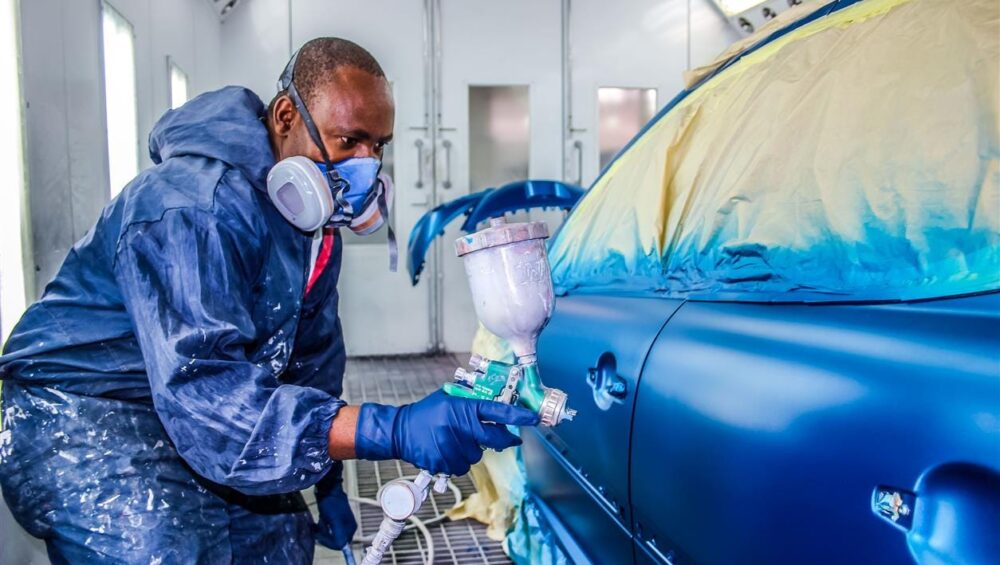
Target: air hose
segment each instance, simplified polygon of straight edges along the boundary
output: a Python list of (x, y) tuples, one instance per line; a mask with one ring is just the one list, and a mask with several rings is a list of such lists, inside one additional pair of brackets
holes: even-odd
[[(387, 517), (383, 519), (379, 532), (366, 536), (357, 536), (352, 540), (351, 544), (373, 545), (379, 534), (392, 535), (388, 540), (389, 544), (403, 532), (418, 529), (425, 540), (426, 548), (426, 557), (424, 563), (433, 564), (435, 552), (433, 538), (427, 526), (443, 521), (447, 518), (447, 510), (423, 521), (415, 516), (410, 516), (405, 519), (411, 523), (405, 526), (403, 522), (396, 522)], [(454, 483), (448, 481), (447, 486), (454, 496), (454, 502), (451, 508), (458, 506), (463, 500), (462, 493)], [(358, 503), (381, 508), (380, 503), (376, 500), (369, 498), (349, 496), (349, 500)], [(350, 545), (343, 549), (347, 565), (356, 565)], [(415, 480), (417, 475), (400, 477), (401, 480)], [(379, 560), (383, 557), (384, 551), (376, 555)], [(386, 524), (387, 520), (391, 524)], [(350, 557), (346, 556), (350, 553)]]

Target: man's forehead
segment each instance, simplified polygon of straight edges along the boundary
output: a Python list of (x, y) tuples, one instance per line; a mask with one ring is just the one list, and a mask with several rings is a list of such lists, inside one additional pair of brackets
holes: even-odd
[(391, 134), (394, 115), (394, 103), (386, 80), (356, 68), (346, 66), (337, 69), (319, 88), (315, 95), (316, 118), (322, 124), (332, 128), (353, 130), (360, 129), (380, 138)]

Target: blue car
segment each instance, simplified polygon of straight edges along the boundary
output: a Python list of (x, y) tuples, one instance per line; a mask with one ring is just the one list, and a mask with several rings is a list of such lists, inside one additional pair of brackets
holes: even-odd
[(843, 0), (800, 6), (689, 77), (689, 87), (666, 106), (601, 175), (550, 242), (550, 258), (557, 295), (555, 313), (539, 341), (539, 364), (546, 385), (564, 390), (579, 413), (571, 424), (525, 432), (523, 454), (530, 495), (566, 557), (578, 563), (996, 563), (1000, 556), (1000, 111), (1000, 7), (993, 0)]

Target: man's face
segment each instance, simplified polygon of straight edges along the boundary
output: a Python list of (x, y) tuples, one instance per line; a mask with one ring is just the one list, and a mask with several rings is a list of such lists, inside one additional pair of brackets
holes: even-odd
[[(381, 159), (385, 145), (393, 138), (394, 104), (388, 83), (385, 79), (350, 66), (344, 66), (337, 69), (334, 74), (306, 104), (324, 143), (332, 163), (355, 157), (373, 157)], [(291, 156), (305, 156), (317, 162), (323, 162), (322, 153), (310, 137), (304, 122), (289, 97), (285, 95), (275, 102), (268, 121), (277, 162)]]

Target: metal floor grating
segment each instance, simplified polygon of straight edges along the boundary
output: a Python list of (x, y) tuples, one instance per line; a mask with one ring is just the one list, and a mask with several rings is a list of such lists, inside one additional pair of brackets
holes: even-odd
[[(366, 401), (398, 405), (414, 401), (432, 392), (450, 379), (456, 368), (466, 364), (468, 355), (446, 354), (435, 356), (352, 358), (347, 363), (344, 398), (349, 402), (359, 404)], [(500, 543), (486, 537), (486, 526), (473, 520), (445, 521), (428, 525), (434, 544), (436, 564), (511, 564)], [(376, 498), (378, 489), (385, 483), (401, 476), (413, 476), (418, 472), (412, 465), (399, 461), (349, 461), (345, 466), (345, 487), (349, 495), (372, 499)], [(382, 563), (398, 565), (422, 564), (426, 555), (426, 544), (422, 534), (414, 530), (402, 533)], [(379, 507), (354, 504), (355, 515), (360, 516), (358, 534), (367, 536), (376, 532), (382, 517)], [(449, 509), (454, 503), (454, 494), (450, 490), (443, 494), (433, 493), (416, 517), (427, 520)], [(325, 565), (344, 562), (341, 553), (317, 546), (315, 563)], [(464, 498), (475, 491), (471, 479), (465, 476), (452, 479)], [(359, 563), (364, 549), (356, 545), (355, 553)]]

